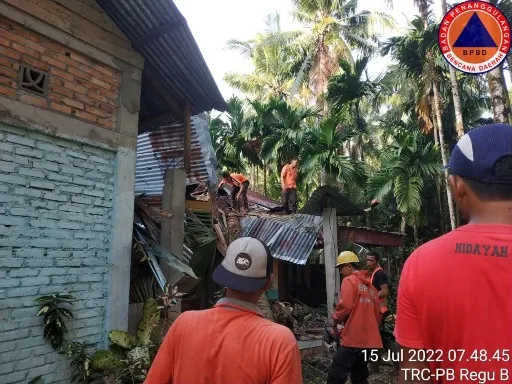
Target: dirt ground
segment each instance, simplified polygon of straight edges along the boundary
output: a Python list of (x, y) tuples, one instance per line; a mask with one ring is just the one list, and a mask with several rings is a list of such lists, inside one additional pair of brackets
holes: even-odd
[[(327, 374), (331, 361), (326, 355), (317, 355), (308, 357), (302, 359), (303, 371), (303, 384), (325, 384), (326, 382)], [(393, 366), (381, 364), (379, 373), (371, 374), (369, 380), (369, 384), (396, 384), (398, 380), (398, 373)], [(348, 383), (351, 383), (349, 379)]]

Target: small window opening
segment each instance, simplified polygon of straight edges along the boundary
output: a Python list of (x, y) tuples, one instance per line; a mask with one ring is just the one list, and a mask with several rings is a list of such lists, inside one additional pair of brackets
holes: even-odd
[(27, 90), (42, 96), (47, 97), (48, 91), (49, 75), (45, 72), (22, 65), (20, 68), (20, 85), (19, 83), (21, 89)]

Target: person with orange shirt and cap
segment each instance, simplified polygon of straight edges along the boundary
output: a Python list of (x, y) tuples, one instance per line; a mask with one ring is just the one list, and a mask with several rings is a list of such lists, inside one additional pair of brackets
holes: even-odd
[(301, 356), (295, 336), (287, 327), (265, 319), (257, 304), (260, 298), (270, 286), (273, 276), (273, 259), (269, 248), (257, 238), (243, 237), (232, 242), (227, 249), (225, 258), (214, 271), (212, 277), (216, 283), (227, 288), (226, 297), (218, 301), (212, 309), (184, 312), (174, 321), (158, 351), (144, 384), (302, 384)]
[(344, 323), (340, 338), (340, 345), (336, 351), (328, 373), (327, 384), (345, 384), (349, 376), (352, 384), (367, 384), (369, 375), (367, 364), (374, 349), (382, 349), (383, 346), (379, 330), (379, 326), (382, 318), (377, 297), (377, 290), (373, 286), (368, 276), (368, 271), (358, 271), (357, 266), (359, 259), (353, 252), (344, 251), (337, 257), (336, 266), (339, 270), (342, 280), (339, 301), (332, 316), (331, 325), (334, 329), (339, 324)]
[(250, 185), (248, 178), (242, 174), (236, 173), (222, 172), (222, 178), (218, 186), (219, 189), (223, 184), (228, 184), (232, 186), (231, 196), (233, 203), (234, 210), (238, 210), (241, 204), (243, 210), (249, 211), (248, 201), (247, 197), (247, 193)]
[[(477, 382), (473, 378), (478, 375), (481, 383), (512, 383), (512, 377), (512, 255), (512, 126), (508, 124), (490, 124), (468, 130), (453, 149), (447, 168), (449, 185), (454, 201), (467, 223), (440, 237), (421, 245), (407, 259), (401, 273), (398, 289), (395, 337), (402, 350), (398, 383), (462, 383)], [(411, 372), (421, 372), (420, 377), (412, 377)], [(433, 358), (418, 358), (422, 354)]]
[(282, 169), (281, 174), (282, 196), (282, 200), (284, 211), (288, 214), (292, 213), (296, 213), (297, 205), (297, 190), (298, 168), (298, 159), (294, 158), (290, 163), (285, 165)]

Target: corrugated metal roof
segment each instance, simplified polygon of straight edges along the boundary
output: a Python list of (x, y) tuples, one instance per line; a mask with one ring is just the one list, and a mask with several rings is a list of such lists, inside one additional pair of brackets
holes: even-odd
[[(182, 123), (163, 126), (157, 130), (139, 135), (137, 145), (137, 156), (135, 194), (161, 195), (163, 189), (165, 172), (167, 168), (175, 169), (184, 168), (183, 160), (184, 146), (184, 127)], [(187, 184), (201, 183), (208, 184), (213, 184), (217, 183), (215, 172), (216, 163), (215, 156), (210, 154), (214, 153), (211, 142), (204, 138), (204, 131), (200, 128), (202, 118), (194, 117), (191, 124), (191, 170), (187, 175)]]
[(274, 257), (283, 260), (302, 265), (306, 264), (320, 232), (322, 228), (322, 218), (317, 216), (298, 214), (295, 215), (281, 216), (246, 216), (241, 218), (242, 235), (254, 237), (259, 239), (268, 245)]
[(268, 209), (270, 209), (275, 208), (281, 206), (282, 204), (266, 196), (255, 191), (249, 189), (247, 193), (248, 202)]
[(335, 188), (331, 186), (321, 186), (314, 191), (310, 198), (299, 212), (299, 213), (318, 216), (322, 216), (324, 208), (335, 208), (336, 210), (337, 216), (348, 216), (363, 215), (364, 211), (355, 205), (346, 198)]
[[(143, 75), (143, 84), (140, 117), (141, 122), (166, 114), (163, 119), (168, 121), (183, 121), (183, 114), (175, 110), (171, 112), (171, 107), (167, 101), (171, 98), (176, 104), (183, 106), (186, 102), (190, 103), (192, 115), (215, 109), (219, 111), (225, 111), (227, 106), (214, 80), (191, 32), (186, 21), (172, 0), (97, 0), (98, 3), (119, 28), (133, 44), (133, 47), (145, 58), (145, 71), (148, 70), (153, 80), (148, 82)], [(154, 123), (156, 128), (165, 122), (160, 119)]]

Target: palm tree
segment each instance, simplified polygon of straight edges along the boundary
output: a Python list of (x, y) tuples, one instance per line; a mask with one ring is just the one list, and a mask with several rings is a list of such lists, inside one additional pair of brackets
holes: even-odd
[[(423, 20), (417, 18), (412, 21), (412, 28), (405, 36), (395, 37), (388, 40), (382, 50), (383, 54), (391, 53), (392, 57), (397, 61), (404, 80), (418, 83), (421, 87), (417, 101), (418, 113), (426, 123), (427, 128), (434, 127), (434, 135), (437, 130), (443, 165), (447, 165), (448, 157), (445, 144), (442, 117), (442, 107), (440, 91), (440, 84), (442, 73), (436, 63), (434, 52), (437, 42), (437, 25), (431, 24), (426, 28)], [(455, 229), (455, 210), (449, 186), (446, 181), (445, 188), (447, 196), (451, 228)]]
[(296, 42), (306, 55), (295, 83), (293, 92), (308, 74), (310, 87), (313, 93), (314, 103), (323, 107), (325, 115), (327, 111), (327, 105), (321, 99), (327, 88), (329, 78), (336, 73), (339, 68), (340, 58), (350, 62), (353, 61), (351, 51), (357, 48), (366, 55), (375, 53), (379, 35), (373, 27), (377, 24), (386, 27), (394, 27), (394, 20), (389, 16), (382, 13), (372, 13), (368, 11), (358, 11), (358, 0), (293, 0), (296, 9), (295, 14), (296, 19), (305, 24), (309, 28), (297, 38)]
[(352, 126), (341, 129), (343, 118), (343, 114), (332, 113), (324, 119), (319, 124), (306, 132), (304, 143), (300, 151), (301, 171), (304, 175), (305, 181), (309, 183), (314, 181), (323, 171), (326, 175), (326, 179), (343, 184), (350, 184), (363, 185), (365, 172), (363, 165), (347, 156), (341, 155), (340, 150), (355, 134), (355, 130)]
[(386, 195), (392, 192), (398, 209), (402, 216), (401, 232), (405, 234), (406, 224), (416, 226), (421, 217), (424, 187), (428, 180), (435, 181), (441, 170), (439, 148), (431, 142), (421, 133), (417, 130), (409, 130), (398, 128), (393, 135), (393, 142), (382, 149), (380, 158), (381, 166), (380, 170), (370, 177), (368, 184), (368, 192), (374, 198), (381, 199)]
[(261, 150), (261, 158), (268, 162), (272, 160), (279, 169), (288, 161), (293, 157), (298, 156), (304, 137), (309, 125), (318, 115), (318, 110), (311, 108), (291, 105), (285, 101), (273, 100), (266, 105), (266, 111), (262, 119), (265, 130), (268, 134), (263, 138)]
[(239, 172), (243, 171), (244, 167), (240, 160), (243, 158), (249, 161), (250, 164), (261, 164), (258, 147), (254, 145), (254, 141), (250, 136), (252, 126), (252, 122), (242, 100), (236, 97), (232, 97), (227, 102), (229, 112), (224, 119), (220, 116), (214, 119), (210, 123), (210, 130), (212, 141), (216, 150), (216, 155), (219, 167)]
[(282, 99), (287, 97), (294, 80), (294, 76), (300, 67), (302, 58), (291, 43), (298, 37), (299, 32), (282, 32), (279, 14), (267, 15), (265, 31), (249, 41), (244, 41), (233, 39), (228, 42), (228, 48), (234, 50), (251, 59), (254, 68), (252, 73), (248, 74), (227, 73), (223, 78), (230, 86), (254, 98), (262, 99)]
[[(453, 100), (454, 111), (455, 115), (455, 128), (459, 139), (465, 134), (464, 129), (462, 109), (461, 105), (461, 101), (455, 68), (450, 65), (449, 64), (450, 81)], [(444, 15), (448, 11), (447, 6), (446, 0), (441, 0), (442, 11)]]

